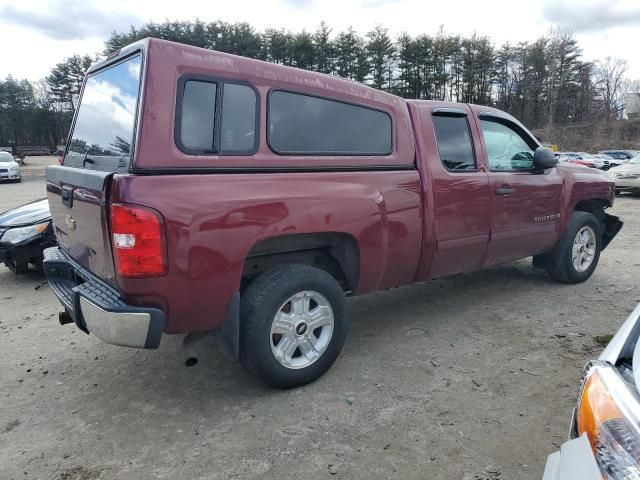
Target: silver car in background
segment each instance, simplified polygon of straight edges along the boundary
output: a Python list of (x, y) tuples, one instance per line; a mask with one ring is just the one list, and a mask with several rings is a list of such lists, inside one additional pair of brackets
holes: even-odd
[(20, 182), (21, 178), (20, 165), (15, 160), (11, 153), (0, 151), (0, 181), (11, 181)]
[(617, 193), (627, 192), (635, 194), (640, 194), (640, 154), (622, 165), (611, 168), (609, 171), (614, 177)]
[(610, 165), (615, 166), (620, 165), (625, 163), (634, 157), (640, 155), (640, 151), (632, 150), (604, 150), (597, 153), (607, 155), (613, 158), (614, 160)]

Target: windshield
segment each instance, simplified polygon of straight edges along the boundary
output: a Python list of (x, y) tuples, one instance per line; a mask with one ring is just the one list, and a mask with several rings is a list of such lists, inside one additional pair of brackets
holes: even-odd
[(14, 161), (13, 157), (11, 154), (5, 153), (0, 153), (0, 163), (13, 163)]
[(639, 155), (635, 157), (634, 157), (626, 163), (633, 164), (640, 164), (640, 155)]
[(83, 92), (68, 152), (62, 164), (69, 166), (107, 171), (127, 170), (130, 160), (140, 83), (141, 57), (137, 55), (90, 76), (87, 80)]

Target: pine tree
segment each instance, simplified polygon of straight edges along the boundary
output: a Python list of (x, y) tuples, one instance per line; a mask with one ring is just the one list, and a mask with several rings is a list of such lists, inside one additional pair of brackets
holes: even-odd
[(366, 49), (371, 70), (371, 86), (378, 89), (390, 91), (392, 81), (393, 61), (395, 50), (393, 43), (388, 34), (388, 30), (379, 25), (371, 31), (367, 33), (367, 38)]

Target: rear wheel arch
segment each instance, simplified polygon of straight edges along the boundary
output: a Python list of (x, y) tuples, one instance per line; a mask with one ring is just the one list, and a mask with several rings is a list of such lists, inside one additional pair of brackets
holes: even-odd
[(334, 277), (345, 291), (351, 291), (357, 288), (360, 271), (360, 255), (359, 246), (355, 238), (350, 234), (335, 232), (320, 232), (316, 233), (292, 234), (280, 235), (261, 240), (254, 244), (245, 257), (243, 268), (241, 290), (245, 289), (257, 276), (280, 265), (297, 263), (312, 266), (325, 271)]

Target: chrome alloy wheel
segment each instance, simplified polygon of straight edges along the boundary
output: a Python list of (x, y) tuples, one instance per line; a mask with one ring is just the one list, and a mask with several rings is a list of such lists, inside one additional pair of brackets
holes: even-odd
[(327, 348), (331, 340), (334, 328), (334, 314), (330, 304), (326, 297), (315, 291), (301, 291), (288, 298), (280, 307), (274, 317), (270, 332), (270, 339), (271, 351), (275, 358), (282, 366), (292, 369), (300, 369), (308, 367), (320, 358)]
[(595, 258), (597, 244), (596, 239), (596, 235), (593, 229), (589, 226), (585, 226), (579, 230), (574, 240), (572, 250), (572, 262), (576, 271), (580, 273), (584, 272), (590, 268)]

